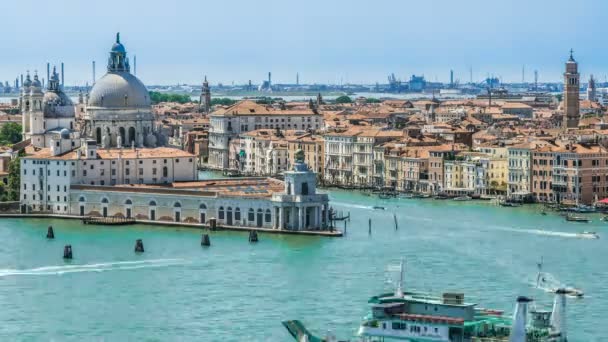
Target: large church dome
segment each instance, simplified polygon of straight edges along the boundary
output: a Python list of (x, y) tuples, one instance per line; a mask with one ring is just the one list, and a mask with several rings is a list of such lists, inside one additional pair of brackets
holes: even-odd
[(96, 81), (89, 95), (88, 107), (119, 108), (134, 108), (149, 107), (150, 103), (148, 91), (141, 81), (127, 71), (121, 71), (117, 72), (109, 72), (100, 79)]
[(150, 107), (149, 93), (143, 83), (136, 77), (130, 73), (130, 67), (125, 47), (120, 41), (120, 35), (117, 33), (116, 41), (112, 47), (108, 61), (108, 71), (102, 78), (95, 82), (89, 96), (88, 107), (114, 108), (126, 109)]

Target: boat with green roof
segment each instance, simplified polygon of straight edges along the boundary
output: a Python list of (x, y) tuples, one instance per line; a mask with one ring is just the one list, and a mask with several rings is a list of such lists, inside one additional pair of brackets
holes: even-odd
[(387, 293), (372, 297), (367, 301), (371, 306), (370, 312), (364, 317), (358, 329), (355, 339), (347, 340), (338, 340), (332, 336), (320, 337), (313, 334), (299, 320), (284, 321), (283, 324), (292, 336), (299, 342), (329, 342), (346, 341), (382, 342), (389, 341), (437, 342), (567, 342), (565, 318), (566, 300), (566, 291), (559, 289), (555, 291), (554, 305), (551, 311), (539, 310), (531, 306), (532, 299), (518, 296), (514, 316), (506, 316), (503, 311), (482, 308), (473, 303), (466, 302), (463, 293), (444, 293), (440, 296), (403, 291), (403, 261), (400, 265), (400, 279), (394, 293)]

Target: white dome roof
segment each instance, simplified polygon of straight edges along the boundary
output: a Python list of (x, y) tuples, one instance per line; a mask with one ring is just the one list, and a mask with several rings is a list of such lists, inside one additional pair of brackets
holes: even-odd
[(119, 72), (110, 72), (105, 75), (94, 84), (89, 96), (88, 107), (115, 108), (135, 108), (150, 107), (150, 103), (149, 94), (144, 84), (136, 77), (125, 71)]

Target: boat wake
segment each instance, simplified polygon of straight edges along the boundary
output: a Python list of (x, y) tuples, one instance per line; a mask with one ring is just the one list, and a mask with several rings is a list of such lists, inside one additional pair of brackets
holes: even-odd
[(497, 226), (491, 226), (491, 228), (495, 230), (499, 230), (511, 232), (515, 232), (531, 234), (537, 235), (548, 236), (553, 236), (571, 238), (576, 238), (579, 239), (585, 237), (578, 233), (574, 233), (555, 231), (551, 231), (539, 229), (522, 229), (512, 228)]
[(367, 206), (349, 203), (343, 202), (338, 202), (332, 201), (331, 204), (340, 207), (345, 207), (359, 209), (365, 209), (372, 210), (375, 209), (371, 206)]
[(0, 277), (13, 276), (28, 276), (51, 275), (59, 275), (71, 273), (90, 272), (100, 272), (120, 270), (126, 270), (144, 268), (162, 267), (183, 265), (187, 263), (184, 259), (150, 259), (148, 260), (115, 262), (88, 264), (74, 265), (68, 265), (46, 266), (28, 269), (0, 269)]

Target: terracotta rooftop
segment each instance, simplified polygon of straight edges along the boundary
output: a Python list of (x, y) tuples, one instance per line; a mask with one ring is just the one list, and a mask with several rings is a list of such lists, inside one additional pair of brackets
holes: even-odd
[(302, 109), (283, 109), (272, 107), (274, 106), (259, 104), (250, 100), (242, 100), (231, 106), (219, 108), (210, 115), (215, 116), (241, 116), (264, 115), (321, 115), (308, 108)]
[[(194, 157), (194, 155), (188, 152), (174, 148), (166, 147), (160, 147), (156, 148), (139, 148), (133, 149), (129, 148), (119, 149), (115, 148), (111, 149), (107, 149), (97, 148), (97, 159), (118, 159), (119, 157), (123, 159), (140, 159), (163, 158), (171, 158)], [(63, 160), (74, 160), (78, 159), (76, 149), (60, 155), (52, 156), (50, 148), (43, 148), (25, 156), (25, 158), (36, 159)], [(81, 159), (85, 159), (83, 156)]]

